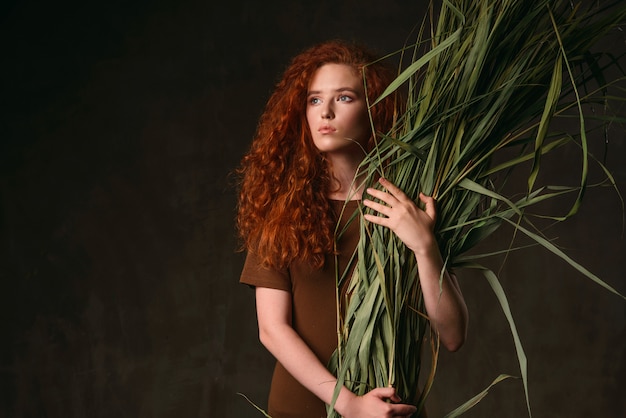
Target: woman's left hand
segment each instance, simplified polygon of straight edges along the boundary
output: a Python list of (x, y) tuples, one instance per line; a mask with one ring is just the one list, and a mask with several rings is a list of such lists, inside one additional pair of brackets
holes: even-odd
[(417, 254), (429, 253), (436, 244), (434, 236), (434, 229), (436, 218), (436, 204), (435, 199), (420, 193), (419, 198), (424, 205), (423, 210), (400, 189), (386, 179), (380, 178), (379, 183), (386, 188), (387, 192), (371, 188), (367, 189), (367, 193), (382, 203), (367, 199), (363, 199), (363, 204), (384, 216), (369, 214), (364, 215), (365, 219), (371, 222), (391, 229), (403, 242), (407, 247)]
[(437, 331), (444, 346), (451, 351), (459, 350), (465, 340), (468, 318), (466, 305), (455, 277), (446, 271), (441, 275), (444, 265), (434, 234), (436, 218), (436, 204), (435, 199), (420, 193), (419, 199), (425, 205), (423, 210), (400, 189), (385, 179), (381, 179), (380, 183), (386, 188), (387, 192), (368, 188), (367, 193), (379, 201), (363, 200), (363, 204), (379, 213), (364, 215), (366, 220), (391, 229), (415, 255), (418, 265), (418, 274), (423, 292), (426, 310), (431, 323)]

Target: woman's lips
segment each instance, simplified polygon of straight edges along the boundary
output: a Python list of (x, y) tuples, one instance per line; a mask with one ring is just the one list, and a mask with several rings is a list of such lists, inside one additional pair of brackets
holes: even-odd
[(328, 126), (323, 126), (318, 129), (318, 131), (319, 133), (324, 134), (328, 134), (336, 132), (336, 130), (334, 127)]

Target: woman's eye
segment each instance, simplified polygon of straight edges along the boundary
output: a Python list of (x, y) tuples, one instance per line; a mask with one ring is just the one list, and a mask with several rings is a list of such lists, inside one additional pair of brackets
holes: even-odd
[(309, 100), (309, 103), (313, 105), (318, 104), (321, 102), (319, 98), (314, 97)]
[(351, 97), (347, 95), (342, 95), (339, 97), (339, 101), (343, 101), (347, 102), (352, 101), (352, 97)]

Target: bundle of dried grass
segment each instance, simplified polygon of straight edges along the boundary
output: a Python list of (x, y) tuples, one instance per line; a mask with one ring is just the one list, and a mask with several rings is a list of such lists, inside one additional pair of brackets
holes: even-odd
[[(526, 360), (504, 292), (495, 274), (477, 263), (477, 256), (469, 257), (466, 253), (504, 224), (512, 224), (514, 232), (524, 234), (565, 260), (585, 275), (616, 294), (614, 289), (570, 258), (533, 226), (533, 215), (561, 221), (576, 213), (585, 193), (589, 160), (584, 103), (604, 100), (605, 88), (622, 80), (604, 81), (600, 54), (590, 52), (600, 39), (626, 19), (626, 7), (618, 2), (585, 8), (570, 1), (443, 0), (436, 25), (423, 24), (416, 43), (409, 50), (414, 56), (383, 96), (405, 87), (407, 100), (393, 130), (380, 135), (376, 149), (365, 158), (361, 169), (368, 187), (382, 175), (416, 199), (420, 191), (438, 200), (437, 239), (448, 268), (480, 268), (498, 297), (512, 329), (528, 403)], [(391, 231), (361, 220), (361, 239), (357, 249), (357, 265), (351, 278), (338, 271), (338, 289), (349, 279), (349, 300), (337, 300), (345, 312), (338, 325), (339, 348), (330, 366), (338, 375), (338, 387), (344, 384), (359, 395), (375, 387), (395, 386), (403, 400), (413, 400), (421, 409), (433, 380), (437, 357), (437, 338), (433, 339), (433, 364), (425, 387), (418, 391), (422, 344), (429, 329), (423, 308), (415, 258)], [(575, 186), (539, 186), (537, 180), (544, 154), (557, 152), (565, 145), (573, 142), (580, 147), (582, 159), (579, 184)], [(527, 193), (518, 198), (506, 196), (499, 187), (512, 168), (529, 162), (532, 166), (528, 175)], [(574, 195), (573, 202), (566, 214), (532, 214), (532, 206), (566, 194)], [(579, 119), (576, 132), (551, 131), (553, 119), (573, 113)], [(514, 150), (515, 157), (495, 166), (492, 161), (503, 149)], [(454, 411), (450, 416), (457, 416), (469, 409), (484, 393)], [(580, 87), (595, 84), (593, 91), (582, 94)], [(615, 184), (607, 170), (607, 180)], [(429, 29), (429, 40), (423, 34)]]

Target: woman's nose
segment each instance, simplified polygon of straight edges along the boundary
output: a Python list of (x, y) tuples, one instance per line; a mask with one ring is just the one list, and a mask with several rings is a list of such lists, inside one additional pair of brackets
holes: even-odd
[(324, 119), (329, 119), (333, 118), (334, 115), (330, 106), (326, 106), (322, 109), (321, 116)]

